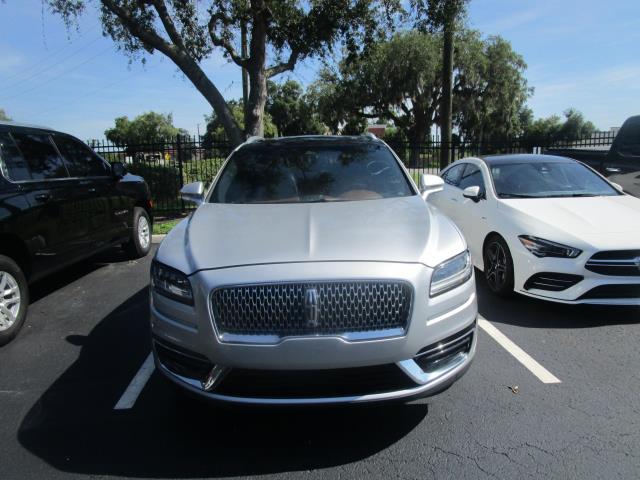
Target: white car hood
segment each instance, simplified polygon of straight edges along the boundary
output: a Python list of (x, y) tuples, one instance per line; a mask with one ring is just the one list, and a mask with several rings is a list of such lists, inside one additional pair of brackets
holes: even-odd
[(173, 229), (163, 242), (158, 252), (158, 259), (188, 273), (198, 270), (258, 264), (294, 262), (349, 261), (418, 262), (432, 266), (464, 250), (465, 243), (458, 231), (449, 220), (433, 208), (428, 206), (419, 195), (408, 197), (363, 201), (295, 204), (203, 204), (190, 216)]
[[(533, 199), (512, 199), (502, 200), (499, 205), (499, 209), (512, 209), (518, 212), (518, 216), (538, 229), (547, 227), (550, 232), (561, 231), (572, 237), (584, 240), (592, 244), (606, 248), (622, 248), (640, 245), (640, 199), (627, 195), (614, 196), (563, 198)], [(523, 234), (535, 234), (535, 232), (522, 231)]]

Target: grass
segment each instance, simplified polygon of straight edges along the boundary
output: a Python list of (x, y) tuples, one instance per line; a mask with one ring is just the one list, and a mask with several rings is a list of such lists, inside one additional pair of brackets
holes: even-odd
[(183, 219), (179, 218), (177, 219), (165, 220), (159, 221), (155, 221), (153, 225), (153, 234), (166, 234)]

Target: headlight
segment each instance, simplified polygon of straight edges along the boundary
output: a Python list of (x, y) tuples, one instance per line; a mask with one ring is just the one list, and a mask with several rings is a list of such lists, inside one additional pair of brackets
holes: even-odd
[(179, 302), (191, 305), (193, 305), (193, 296), (190, 283), (186, 275), (179, 271), (153, 260), (151, 268), (151, 285), (155, 292)]
[(472, 266), (469, 253), (466, 251), (438, 265), (434, 270), (431, 281), (430, 292), (430, 296), (433, 297), (446, 292), (464, 283), (470, 279), (472, 275)]
[(550, 241), (527, 235), (522, 235), (518, 237), (522, 244), (534, 255), (540, 257), (576, 258), (583, 252), (576, 248)]

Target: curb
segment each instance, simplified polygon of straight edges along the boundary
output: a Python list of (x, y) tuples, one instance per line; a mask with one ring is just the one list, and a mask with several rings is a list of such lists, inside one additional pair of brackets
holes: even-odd
[(152, 237), (152, 243), (154, 244), (158, 244), (162, 242), (162, 241), (166, 236), (166, 234), (153, 234)]

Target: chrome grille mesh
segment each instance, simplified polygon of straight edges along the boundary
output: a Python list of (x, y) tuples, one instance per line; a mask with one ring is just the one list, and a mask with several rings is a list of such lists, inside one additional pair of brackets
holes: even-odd
[[(346, 281), (346, 282), (288, 283), (231, 286), (216, 289), (211, 296), (212, 312), (219, 332), (242, 335), (276, 335), (280, 336), (322, 334), (334, 334), (406, 328), (409, 317), (412, 299), (412, 288), (408, 283), (399, 281)], [(305, 309), (305, 291), (315, 289), (317, 293), (317, 317), (313, 323), (309, 323), (309, 316)]]

